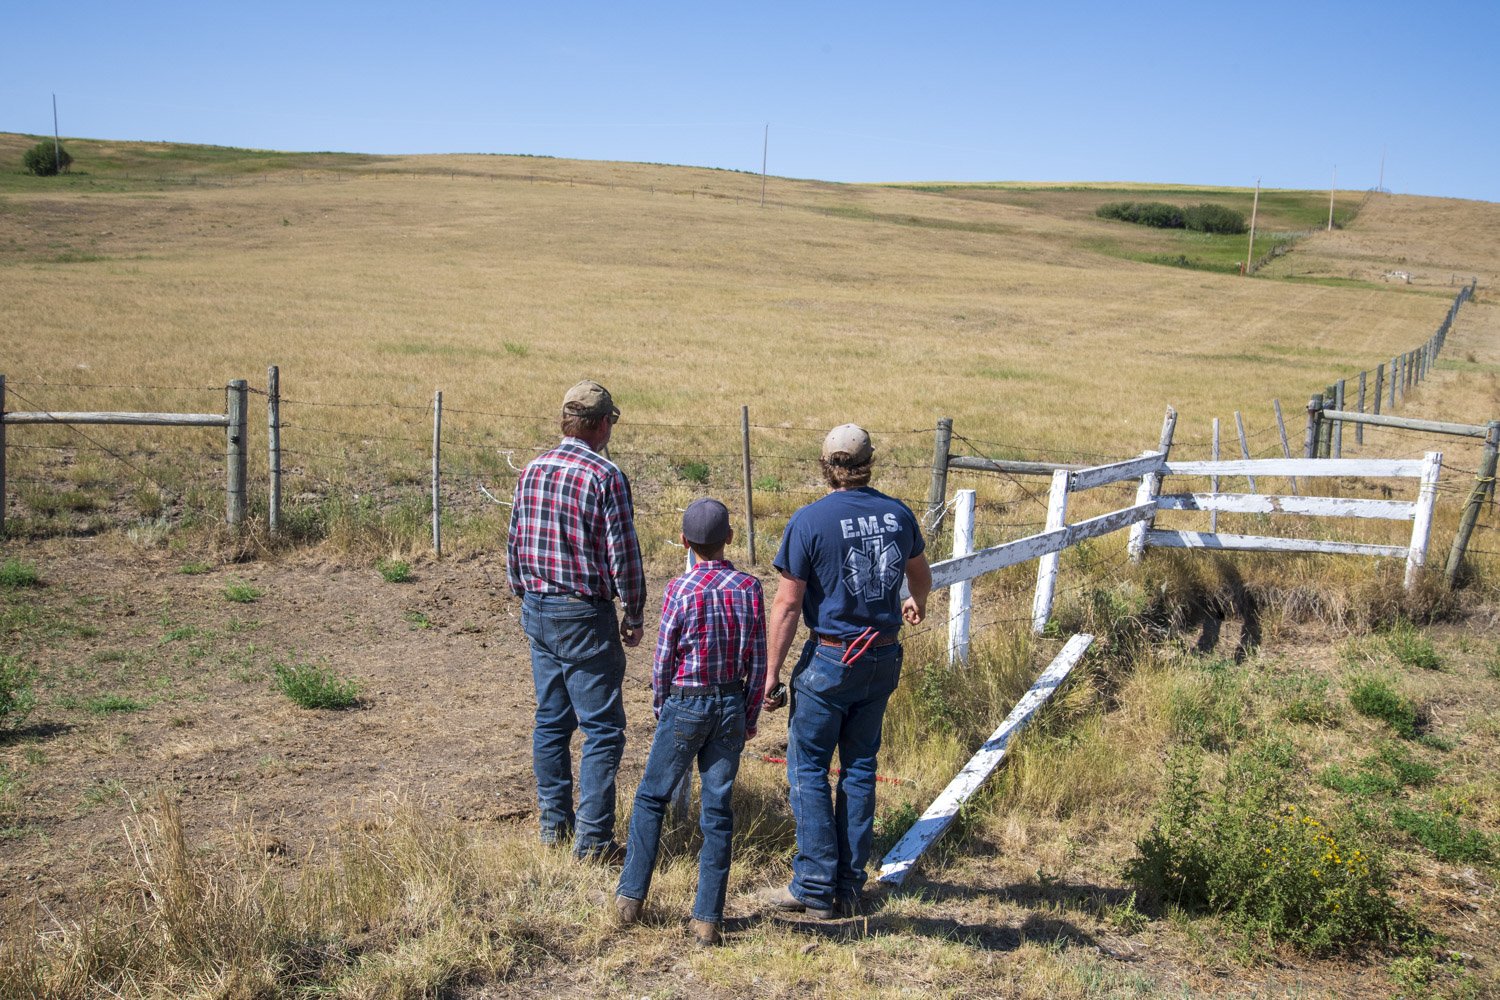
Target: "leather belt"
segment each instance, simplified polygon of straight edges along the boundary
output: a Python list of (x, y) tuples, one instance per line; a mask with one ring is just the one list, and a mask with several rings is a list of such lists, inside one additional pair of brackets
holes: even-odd
[(725, 682), (702, 685), (684, 685), (672, 684), (670, 688), (670, 694), (674, 696), (695, 697), (704, 697), (714, 693), (727, 694), (734, 694), (741, 693), (744, 688), (743, 681), (738, 680), (730, 682)]
[[(845, 640), (817, 634), (819, 645), (837, 647), (847, 647), (858, 639)], [(891, 634), (878, 636), (869, 646), (875, 648), (889, 646), (899, 642), (899, 631)]]

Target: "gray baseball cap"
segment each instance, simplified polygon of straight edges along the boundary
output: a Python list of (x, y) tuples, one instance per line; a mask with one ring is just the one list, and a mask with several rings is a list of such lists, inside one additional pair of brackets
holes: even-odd
[(562, 409), (564, 414), (588, 418), (608, 417), (612, 421), (618, 420), (621, 411), (614, 404), (610, 393), (600, 384), (591, 380), (585, 380), (578, 383), (568, 390), (564, 397)]
[(723, 503), (714, 498), (701, 498), (692, 502), (684, 513), (682, 521), (682, 533), (689, 543), (706, 546), (715, 546), (725, 543), (730, 533), (729, 512)]
[(825, 438), (822, 448), (823, 461), (831, 461), (837, 454), (846, 456), (841, 464), (854, 465), (863, 465), (873, 459), (873, 446), (868, 433), (858, 425), (850, 423), (833, 428)]

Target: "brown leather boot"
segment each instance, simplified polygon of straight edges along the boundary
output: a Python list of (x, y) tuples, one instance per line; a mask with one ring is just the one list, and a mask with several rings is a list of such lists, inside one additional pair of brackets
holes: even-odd
[(643, 901), (617, 894), (615, 898), (615, 906), (618, 925), (623, 926), (632, 925), (639, 920), (643, 907)]
[(692, 919), (689, 923), (689, 930), (698, 946), (704, 948), (716, 946), (720, 943), (721, 939), (720, 925), (717, 923)]

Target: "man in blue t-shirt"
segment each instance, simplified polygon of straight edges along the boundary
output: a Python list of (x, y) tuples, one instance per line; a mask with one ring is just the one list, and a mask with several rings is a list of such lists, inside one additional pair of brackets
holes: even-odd
[[(772, 907), (826, 918), (852, 914), (857, 908), (873, 837), (876, 765), (886, 704), (898, 683), (903, 658), (898, 634), (903, 621), (916, 625), (923, 620), (932, 580), (917, 519), (906, 505), (869, 487), (874, 451), (867, 431), (848, 423), (830, 431), (824, 441), (820, 466), (831, 493), (793, 514), (774, 562), (781, 576), (768, 622), (768, 694), (774, 689), (796, 632), (799, 613), (812, 632), (792, 670), (787, 761), (798, 848), (791, 885), (767, 890), (761, 898)], [(841, 766), (835, 792), (830, 796), (828, 773), (837, 748)], [(903, 578), (911, 595), (902, 600)]]

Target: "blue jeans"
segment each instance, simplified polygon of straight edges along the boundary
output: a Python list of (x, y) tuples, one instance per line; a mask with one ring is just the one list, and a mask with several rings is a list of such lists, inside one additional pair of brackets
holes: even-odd
[[(626, 665), (613, 604), (563, 596), (526, 593), (522, 605), (522, 626), (530, 642), (536, 705), (533, 750), (542, 842), (555, 843), (574, 836), (574, 852), (581, 855), (599, 852), (613, 841), (615, 820), (616, 776), (624, 745), (625, 716), (621, 690)], [(584, 734), (579, 775), (579, 801), (575, 819), (570, 741), (575, 730), (581, 728)]]
[(692, 919), (715, 923), (722, 922), (730, 866), (733, 825), (732, 791), (745, 741), (745, 710), (744, 693), (712, 693), (670, 696), (664, 703), (643, 777), (636, 794), (629, 829), (627, 854), (618, 889), (619, 895), (638, 900), (646, 899), (658, 852), (662, 822), (673, 792), (696, 759), (701, 779), (700, 825), (704, 838), (699, 857), (699, 877)]
[[(791, 804), (795, 821), (798, 852), (793, 863), (792, 894), (804, 903), (821, 909), (859, 896), (867, 878), (865, 870), (873, 840), (877, 757), (881, 742), (883, 719), (889, 698), (898, 685), (903, 658), (900, 643), (870, 649), (852, 665), (841, 664), (842, 647), (822, 646), (813, 638), (805, 646), (791, 677), (792, 700), (787, 757)], [(831, 795), (828, 775), (836, 749), (843, 769)]]

